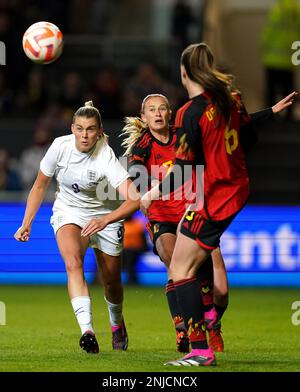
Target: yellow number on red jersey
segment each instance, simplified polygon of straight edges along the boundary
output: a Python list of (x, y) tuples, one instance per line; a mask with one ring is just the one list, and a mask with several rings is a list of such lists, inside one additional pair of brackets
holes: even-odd
[(168, 160), (170, 161), (167, 161), (163, 163), (163, 167), (167, 167), (168, 168), (167, 173), (168, 175), (174, 165), (172, 160)]
[(232, 152), (236, 150), (238, 146), (239, 141), (238, 140), (238, 134), (236, 130), (234, 129), (229, 130), (228, 127), (226, 127), (225, 132), (225, 140), (226, 150), (228, 154), (232, 155)]
[(195, 213), (195, 211), (188, 211), (185, 216), (185, 219), (189, 221), (192, 221), (194, 217)]

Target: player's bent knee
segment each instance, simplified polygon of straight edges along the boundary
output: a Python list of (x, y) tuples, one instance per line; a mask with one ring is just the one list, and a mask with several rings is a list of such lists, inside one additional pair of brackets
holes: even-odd
[(69, 273), (78, 273), (78, 272), (82, 273), (83, 269), (83, 263), (81, 258), (77, 256), (67, 256), (65, 259), (65, 263), (66, 271)]
[(227, 292), (221, 293), (214, 293), (214, 303), (218, 304), (216, 305), (224, 306), (228, 305), (229, 299), (228, 290)]
[(214, 292), (215, 296), (217, 296), (221, 298), (226, 297), (228, 297), (229, 291), (228, 286), (226, 285), (221, 285), (215, 284), (214, 287)]
[(183, 266), (181, 266), (181, 268), (177, 266), (175, 266), (171, 264), (169, 268), (168, 275), (171, 276), (174, 282), (180, 280), (189, 278), (189, 271)]
[(172, 255), (170, 254), (164, 253), (163, 252), (160, 256), (161, 259), (167, 268), (169, 268), (171, 261)]
[(106, 290), (109, 291), (113, 291), (122, 287), (121, 277), (118, 277), (118, 278), (106, 280), (103, 280), (103, 284)]

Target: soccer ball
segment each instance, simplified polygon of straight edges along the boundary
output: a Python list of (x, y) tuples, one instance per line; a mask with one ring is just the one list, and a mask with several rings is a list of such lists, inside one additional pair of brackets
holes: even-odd
[(23, 39), (23, 47), (24, 51), (28, 58), (35, 62), (41, 64), (47, 64), (51, 63), (57, 59), (61, 55), (63, 47), (63, 37), (62, 33), (58, 27), (52, 23), (48, 22), (37, 22), (32, 25), (28, 28), (24, 34)]

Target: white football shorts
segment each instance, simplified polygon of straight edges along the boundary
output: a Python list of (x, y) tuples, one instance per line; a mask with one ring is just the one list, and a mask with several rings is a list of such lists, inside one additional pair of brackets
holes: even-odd
[[(89, 247), (96, 248), (105, 253), (112, 256), (119, 256), (123, 249), (123, 240), (124, 230), (122, 222), (116, 222), (110, 224), (103, 230), (90, 236), (90, 240)], [(92, 219), (96, 217), (95, 215), (88, 215), (82, 214), (82, 210), (76, 208), (76, 214), (74, 214), (75, 208), (71, 209), (74, 211), (63, 211), (59, 209), (53, 208), (53, 214), (51, 217), (50, 222), (53, 228), (55, 235), (62, 226), (69, 224), (74, 224), (82, 228)], [(96, 216), (99, 217), (100, 213)]]

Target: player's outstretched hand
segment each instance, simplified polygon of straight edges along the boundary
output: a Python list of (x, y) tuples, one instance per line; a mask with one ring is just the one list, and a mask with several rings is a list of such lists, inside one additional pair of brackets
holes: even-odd
[(29, 240), (30, 236), (30, 232), (31, 230), (29, 226), (21, 226), (16, 232), (14, 235), (14, 238), (18, 241), (23, 242), (27, 242)]
[(277, 103), (272, 107), (272, 110), (274, 114), (278, 113), (285, 109), (293, 103), (294, 99), (298, 94), (298, 93), (294, 91), (290, 94)]
[(104, 216), (100, 218), (95, 218), (89, 221), (83, 228), (81, 232), (81, 236), (84, 237), (86, 237), (94, 234), (102, 230), (107, 226), (107, 222)]

